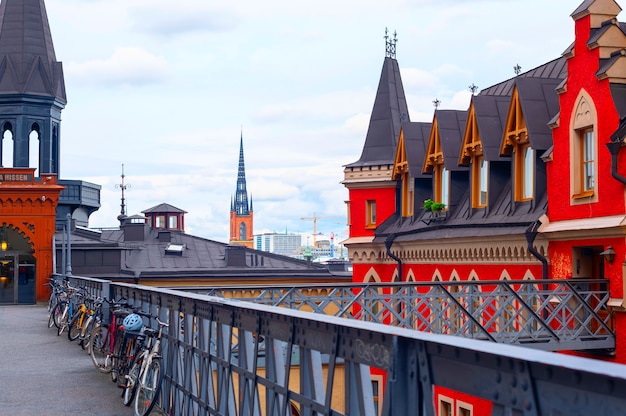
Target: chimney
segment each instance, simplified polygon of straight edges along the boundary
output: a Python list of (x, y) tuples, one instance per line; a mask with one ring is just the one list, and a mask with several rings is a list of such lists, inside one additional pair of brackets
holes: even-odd
[(238, 245), (227, 245), (225, 251), (225, 258), (227, 267), (246, 267), (246, 251), (244, 246)]

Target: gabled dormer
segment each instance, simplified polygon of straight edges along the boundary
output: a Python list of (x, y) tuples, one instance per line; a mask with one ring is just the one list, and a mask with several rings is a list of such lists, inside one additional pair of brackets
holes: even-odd
[(455, 110), (437, 110), (434, 116), (425, 156), (422, 172), (432, 174), (433, 200), (444, 204), (448, 207), (456, 204), (461, 195), (463, 186), (458, 181), (459, 189), (455, 190), (453, 172), (467, 172), (467, 168), (458, 164), (460, 146), (462, 141), (463, 132), (467, 119), (467, 112)]
[(515, 81), (515, 85), (511, 96), (504, 131), (501, 139), (500, 154), (504, 156), (510, 156), (512, 161), (513, 197), (516, 202), (536, 200), (543, 196), (546, 188), (545, 180), (545, 164), (540, 157), (552, 146), (552, 139), (550, 127), (551, 122), (558, 113), (559, 109), (557, 90), (561, 80), (553, 78), (520, 78)]
[(427, 139), (431, 129), (431, 123), (415, 122), (408, 122), (402, 124), (398, 142), (392, 177), (396, 181), (400, 182), (400, 186), (398, 198), (400, 202), (398, 209), (398, 213), (404, 217), (409, 217), (415, 215), (415, 203), (429, 197), (432, 194), (430, 176), (422, 174), (422, 167)]
[(482, 208), (490, 205), (490, 198), (498, 196), (510, 178), (508, 158), (502, 157), (498, 151), (509, 102), (509, 97), (505, 95), (479, 95), (473, 97), (468, 112), (468, 118), (465, 128), (459, 159), (459, 164), (463, 166), (469, 166), (471, 173), (470, 177), (471, 201), (471, 208)]

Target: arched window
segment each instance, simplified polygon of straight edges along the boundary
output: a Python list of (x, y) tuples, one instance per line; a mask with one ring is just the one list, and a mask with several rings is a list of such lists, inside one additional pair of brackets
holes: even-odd
[(597, 160), (598, 149), (597, 128), (597, 112), (594, 104), (590, 96), (582, 89), (572, 116), (570, 139), (570, 169), (572, 173), (570, 186), (573, 204), (595, 202), (597, 199), (597, 175), (598, 171)]
[(40, 140), (39, 127), (36, 123), (32, 125), (31, 130), (29, 134), (29, 167), (35, 168), (35, 176), (39, 176), (40, 171), (39, 167), (40, 149)]
[(239, 228), (239, 239), (242, 240), (246, 240), (246, 231), (247, 233), (246, 224), (243, 222), (241, 222)]
[(11, 130), (5, 127), (1, 142), (2, 155), (1, 166), (7, 168), (13, 167), (13, 151), (14, 147), (13, 136)]

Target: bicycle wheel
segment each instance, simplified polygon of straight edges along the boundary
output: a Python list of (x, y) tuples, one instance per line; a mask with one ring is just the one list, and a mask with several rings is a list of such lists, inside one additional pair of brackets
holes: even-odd
[(112, 370), (112, 352), (110, 346), (110, 334), (107, 327), (103, 325), (100, 325), (95, 327), (90, 336), (88, 347), (88, 350), (96, 369), (102, 373), (110, 373)]
[(124, 375), (120, 373), (120, 369), (122, 362), (121, 358), (124, 350), (123, 346), (124, 342), (124, 335), (122, 331), (116, 331), (115, 339), (113, 349), (111, 352), (111, 370), (110, 374), (113, 382), (117, 382), (120, 377)]
[(143, 360), (143, 353), (135, 359), (128, 373), (125, 377), (126, 380), (123, 386), (124, 390), (122, 396), (124, 405), (129, 406), (132, 402), (135, 396), (137, 390), (138, 382), (140, 376), (141, 368)]
[(83, 350), (87, 348), (90, 336), (91, 333), (95, 325), (96, 319), (91, 313), (86, 319), (83, 325), (79, 337), (79, 344)]
[(57, 335), (61, 335), (62, 334), (64, 330), (68, 329), (69, 322), (71, 318), (69, 308), (69, 303), (65, 301), (63, 310), (61, 314), (58, 319), (58, 328)]
[(161, 366), (161, 360), (154, 356), (141, 376), (135, 399), (135, 415), (140, 416), (148, 415), (152, 411), (158, 400), (164, 375)]
[(59, 319), (58, 318), (54, 316), (57, 315), (61, 313), (63, 309), (62, 305), (61, 305), (63, 301), (58, 301), (50, 308), (49, 313), (48, 328), (53, 328), (51, 327), (56, 326), (56, 319)]
[(80, 334), (82, 329), (82, 325), (81, 325), (84, 321), (84, 312), (79, 311), (79, 312), (74, 314), (70, 321), (68, 325), (68, 340), (72, 341), (76, 340)]
[(66, 311), (67, 302), (63, 300), (61, 301), (60, 301), (55, 305), (51, 314), (52, 316), (54, 326), (58, 329), (60, 325), (64, 311)]

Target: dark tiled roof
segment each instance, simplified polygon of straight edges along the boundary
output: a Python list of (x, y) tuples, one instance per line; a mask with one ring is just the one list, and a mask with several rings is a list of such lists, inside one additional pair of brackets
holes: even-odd
[(467, 170), (467, 168), (458, 166), (459, 154), (467, 120), (467, 111), (455, 110), (436, 110), (435, 115), (438, 127), (440, 143), (444, 158), (444, 166), (450, 171)]
[(492, 161), (506, 159), (500, 156), (500, 151), (504, 127), (507, 118), (511, 97), (505, 96), (486, 95), (484, 96), (476, 96), (472, 97), (472, 102), (484, 153), (485, 160)]
[[(178, 278), (225, 278), (242, 279), (246, 278), (271, 279), (276, 277), (289, 278), (331, 278), (335, 277), (325, 266), (289, 257), (227, 244), (175, 231), (168, 233), (167, 238), (161, 239), (163, 232), (145, 226), (144, 241), (125, 241), (123, 229), (105, 229), (99, 232), (87, 229), (76, 229), (71, 236), (71, 243), (73, 252), (84, 250), (92, 252), (94, 257), (98, 253), (116, 251), (121, 259), (121, 266), (114, 271), (103, 271), (103, 266), (93, 266), (90, 275), (111, 278), (131, 277), (174, 280)], [(175, 252), (165, 253), (169, 244), (184, 248)], [(231, 247), (239, 259), (231, 263), (228, 258)], [(57, 250), (64, 236), (57, 234)]]
[(63, 75), (62, 64), (56, 61), (50, 29), (43, 0), (5, 0), (0, 3), (0, 94), (29, 94), (53, 97), (65, 105), (66, 95)]
[(384, 62), (366, 137), (365, 142), (360, 159), (356, 162), (346, 165), (349, 167), (366, 166), (388, 164), (393, 164), (397, 146), (401, 123), (410, 120), (398, 63), (395, 59), (387, 57)]
[(549, 125), (554, 116), (559, 113), (559, 100), (556, 89), (562, 80), (550, 78), (519, 78), (515, 80), (519, 95), (519, 99), (527, 126), (531, 146), (536, 150), (545, 150), (552, 145), (552, 133)]
[(166, 203), (162, 203), (146, 210), (142, 211), (142, 213), (187, 213), (187, 212), (183, 210)]
[(624, 84), (611, 83), (610, 88), (611, 94), (617, 111), (621, 119), (626, 117), (626, 85)]
[(515, 80), (519, 78), (549, 78), (563, 80), (567, 75), (567, 58), (561, 57), (535, 68), (521, 74), (517, 76), (482, 90), (478, 95), (511, 95)]
[(414, 178), (431, 177), (431, 175), (424, 175), (422, 171), (428, 140), (432, 126), (432, 123), (419, 122), (407, 122), (402, 123), (403, 137), (404, 137), (410, 176)]

